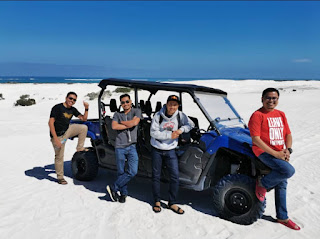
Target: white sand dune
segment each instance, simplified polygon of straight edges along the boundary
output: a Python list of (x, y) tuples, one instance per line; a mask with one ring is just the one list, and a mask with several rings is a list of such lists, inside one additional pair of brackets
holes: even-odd
[[(151, 181), (136, 177), (129, 185), (129, 196), (125, 204), (114, 203), (107, 200), (105, 186), (115, 179), (115, 172), (100, 168), (98, 176), (93, 182), (80, 182), (71, 178), (70, 161), (74, 152), (76, 142), (68, 140), (65, 154), (65, 172), (68, 185), (63, 187), (55, 182), (52, 145), (49, 140), (48, 119), (52, 106), (63, 101), (67, 92), (72, 90), (78, 93), (78, 101), (75, 106), (83, 113), (82, 101), (87, 93), (100, 91), (97, 84), (0, 84), (0, 91), (5, 99), (0, 101), (0, 176), (0, 238), (32, 239), (59, 238), (113, 238), (117, 239), (136, 238), (179, 238), (184, 239), (211, 238), (266, 238), (270, 239), (281, 238), (318, 238), (320, 231), (318, 224), (320, 220), (320, 179), (319, 175), (320, 169), (319, 157), (320, 141), (320, 81), (291, 81), (281, 82), (249, 80), (243, 81), (214, 80), (191, 82), (193, 83), (222, 89), (228, 92), (228, 97), (247, 123), (252, 112), (261, 106), (260, 96), (263, 89), (269, 87), (281, 88), (278, 108), (286, 113), (294, 139), (291, 161), (297, 172), (289, 181), (287, 202), (290, 217), (302, 227), (302, 231), (294, 231), (268, 220), (271, 216), (275, 219), (274, 195), (272, 191), (267, 194), (267, 207), (263, 218), (249, 226), (238, 225), (218, 218), (212, 208), (211, 191), (197, 192), (181, 189), (179, 197), (182, 206), (187, 212), (181, 216), (164, 209), (160, 214), (153, 213), (150, 206), (151, 198)], [(28, 107), (13, 107), (14, 102), (23, 94), (29, 94), (38, 104)], [(97, 100), (90, 101), (89, 118), (97, 118)], [(86, 146), (91, 145), (88, 139)]]

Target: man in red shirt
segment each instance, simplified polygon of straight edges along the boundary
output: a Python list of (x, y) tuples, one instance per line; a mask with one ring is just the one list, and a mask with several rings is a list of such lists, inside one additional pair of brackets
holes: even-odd
[(271, 169), (272, 172), (261, 178), (258, 178), (256, 185), (256, 196), (262, 203), (265, 199), (265, 195), (268, 189), (275, 188), (275, 200), (277, 216), (277, 221), (282, 224), (294, 230), (300, 230), (300, 227), (290, 220), (288, 216), (286, 204), (286, 197), (287, 179), (291, 177), (295, 172), (294, 167), (289, 162), (292, 151), (292, 136), (285, 114), (281, 111), (275, 109), (278, 104), (279, 98), (279, 91), (274, 88), (266, 88), (262, 94), (262, 102), (263, 106), (252, 114), (249, 122), (250, 136), (251, 134), (253, 144), (252, 149), (255, 155), (265, 164)]

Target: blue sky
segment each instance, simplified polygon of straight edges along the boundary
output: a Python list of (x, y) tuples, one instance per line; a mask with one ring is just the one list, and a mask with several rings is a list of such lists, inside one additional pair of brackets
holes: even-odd
[(228, 78), (285, 78), (320, 79), (320, 2), (286, 1), (160, 1), (69, 1), (54, 1), (6, 2), (0, 1), (0, 75), (33, 76), (151, 77)]

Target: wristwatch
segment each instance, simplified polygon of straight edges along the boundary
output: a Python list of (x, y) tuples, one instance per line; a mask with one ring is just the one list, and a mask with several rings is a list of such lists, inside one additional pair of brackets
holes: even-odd
[(90, 109), (85, 109), (85, 111), (88, 111)]
[(291, 155), (293, 151), (292, 148), (287, 148), (290, 153)]

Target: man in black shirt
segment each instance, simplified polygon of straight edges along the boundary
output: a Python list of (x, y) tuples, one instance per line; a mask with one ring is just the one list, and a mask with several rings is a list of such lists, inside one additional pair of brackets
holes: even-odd
[(55, 169), (57, 174), (58, 184), (67, 184), (67, 182), (64, 178), (64, 171), (63, 167), (64, 163), (64, 153), (65, 143), (67, 139), (71, 137), (78, 136), (77, 151), (81, 151), (86, 150), (83, 146), (87, 133), (87, 126), (82, 124), (75, 124), (69, 125), (71, 119), (73, 115), (77, 117), (81, 120), (86, 122), (88, 115), (89, 104), (87, 102), (83, 102), (85, 109), (84, 115), (80, 114), (78, 110), (73, 106), (77, 99), (77, 94), (74, 92), (69, 92), (66, 97), (65, 102), (56, 105), (52, 108), (50, 116), (49, 123), (51, 141), (53, 145), (55, 152)]

